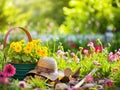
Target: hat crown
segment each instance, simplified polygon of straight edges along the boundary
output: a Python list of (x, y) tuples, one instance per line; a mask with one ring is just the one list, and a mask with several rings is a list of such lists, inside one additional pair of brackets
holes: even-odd
[(56, 60), (50, 57), (43, 57), (45, 58), (41, 58), (38, 62), (37, 66), (40, 67), (41, 67), (53, 70), (54, 72), (57, 71), (57, 65)]

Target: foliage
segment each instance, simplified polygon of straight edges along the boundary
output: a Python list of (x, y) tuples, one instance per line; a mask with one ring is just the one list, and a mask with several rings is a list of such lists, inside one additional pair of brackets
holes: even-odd
[(31, 42), (25, 43), (25, 41), (23, 40), (16, 42), (12, 42), (9, 47), (8, 51), (8, 55), (7, 58), (8, 56), (8, 61), (14, 63), (35, 63), (40, 59), (38, 58), (47, 56), (48, 52), (48, 48), (42, 45), (41, 41), (39, 39), (37, 40), (32, 40)]
[(60, 47), (59, 45), (58, 50), (56, 53), (54, 52), (50, 55), (55, 57), (54, 58), (57, 60), (58, 66), (59, 68), (63, 70), (66, 68), (70, 68), (74, 71), (78, 68), (80, 67), (81, 68), (80, 71), (80, 75), (81, 77), (85, 77), (92, 69), (97, 68), (99, 69), (97, 73), (96, 72), (95, 77), (98, 77), (96, 78), (101, 77), (101, 78), (108, 77), (110, 75), (112, 68), (117, 67), (115, 66), (119, 66), (119, 65), (118, 61), (115, 61), (113, 62), (109, 60), (108, 56), (110, 47), (108, 46), (105, 48), (104, 49), (98, 48), (98, 44), (100, 47), (102, 44), (98, 39), (98, 43), (96, 45), (95, 43), (93, 44), (97, 46), (94, 46), (94, 49), (90, 47), (86, 46), (88, 47), (85, 47), (87, 51), (88, 49), (88, 53), (84, 53), (84, 47), (80, 47), (76, 52), (70, 50), (66, 51), (64, 51), (64, 45), (63, 47), (60, 43)]
[[(64, 0), (64, 2), (60, 0), (33, 0), (27, 1), (27, 3), (24, 2), (24, 0), (1, 0), (0, 9), (1, 7), (0, 14), (0, 19), (2, 27), (0, 27), (1, 30), (3, 31), (7, 30), (10, 26), (22, 26), (27, 27), (31, 30), (35, 30), (40, 33), (54, 33), (55, 31), (57, 32), (58, 27), (64, 20), (64, 15), (62, 9), (64, 6), (68, 6), (68, 4), (69, 0)], [(48, 7), (50, 8), (46, 8), (46, 6)], [(57, 4), (54, 4), (55, 3)]]
[(34, 78), (32, 78), (29, 80), (27, 82), (32, 85), (33, 89), (34, 88), (36, 87), (41, 89), (42, 90), (48, 89), (47, 88), (46, 84), (47, 80), (40, 80), (40, 78), (38, 77)]
[[(120, 18), (118, 16), (120, 12), (119, 10), (120, 6), (119, 5), (120, 3), (115, 0), (100, 0), (102, 1), (98, 0), (80, 0), (82, 1), (76, 0), (71, 0), (69, 3), (69, 7), (65, 7), (63, 8), (64, 12), (65, 16), (66, 14), (65, 21), (60, 27), (61, 34), (62, 33), (76, 33), (74, 34), (81, 33), (105, 33), (108, 28), (109, 30), (109, 26), (111, 30), (115, 30), (117, 29), (118, 31), (119, 27), (120, 26), (118, 26)], [(116, 20), (117, 17), (117, 22)]]
[(25, 26), (27, 23), (27, 21), (30, 16), (31, 10), (29, 11), (23, 11), (25, 10), (16, 6), (13, 0), (0, 0), (1, 1), (0, 8), (1, 8), (0, 13), (0, 18), (1, 24), (0, 29), (3, 31), (7, 30), (9, 26), (10, 28), (11, 24), (12, 26), (16, 25), (14, 26), (22, 25), (20, 26)]
[(0, 50), (0, 63), (1, 61), (0, 66), (0, 70), (2, 70), (2, 66), (3, 67), (5, 63), (4, 58), (4, 54), (2, 50)]
[(120, 87), (120, 83), (119, 85), (120, 81), (120, 77), (119, 79), (120, 73), (120, 69), (115, 67), (116, 69), (116, 71), (111, 72), (110, 77), (115, 83), (115, 86), (116, 84), (119, 88)]

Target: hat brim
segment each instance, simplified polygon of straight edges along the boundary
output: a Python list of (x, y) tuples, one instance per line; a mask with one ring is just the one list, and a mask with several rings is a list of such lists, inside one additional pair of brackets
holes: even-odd
[(35, 69), (34, 69), (30, 71), (26, 74), (28, 76), (33, 74), (43, 76), (53, 81), (54, 81), (60, 76), (64, 76), (64, 72), (60, 70), (56, 71), (58, 72), (50, 73), (41, 72), (37, 73), (39, 72)]

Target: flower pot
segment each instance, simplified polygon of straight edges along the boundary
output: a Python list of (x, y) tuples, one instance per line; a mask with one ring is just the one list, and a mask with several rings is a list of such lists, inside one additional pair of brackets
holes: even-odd
[(15, 79), (23, 80), (26, 76), (26, 73), (35, 68), (36, 64), (12, 64), (16, 69), (16, 74), (12, 77)]

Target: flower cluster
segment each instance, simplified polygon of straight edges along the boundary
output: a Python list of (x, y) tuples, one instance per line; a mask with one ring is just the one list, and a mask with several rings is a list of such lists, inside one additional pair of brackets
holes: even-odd
[(99, 46), (97, 45), (95, 46), (93, 42), (89, 42), (87, 46), (88, 46), (92, 49), (90, 50), (86, 49), (88, 48), (83, 48), (82, 53), (88, 55), (92, 54), (93, 52), (97, 52), (101, 53), (103, 50), (103, 46)]
[(0, 83), (4, 84), (9, 85), (9, 82), (8, 77), (14, 76), (16, 72), (16, 68), (12, 65), (11, 64), (7, 64), (6, 67), (5, 65), (3, 71), (0, 71)]
[(119, 59), (120, 59), (120, 48), (114, 55), (113, 52), (110, 52), (108, 55), (108, 59), (111, 61), (115, 61)]
[(37, 39), (39, 40), (32, 40), (31, 42), (25, 43), (25, 41), (23, 40), (17, 42), (13, 42), (11, 43), (9, 48), (8, 51), (8, 59), (12, 61), (11, 62), (17, 63), (21, 63), (19, 62), (24, 63), (33, 62), (37, 62), (37, 61), (40, 57), (44, 57), (47, 56), (48, 52), (48, 48), (47, 47), (42, 45), (41, 42), (41, 40)]

